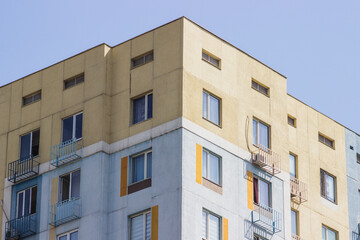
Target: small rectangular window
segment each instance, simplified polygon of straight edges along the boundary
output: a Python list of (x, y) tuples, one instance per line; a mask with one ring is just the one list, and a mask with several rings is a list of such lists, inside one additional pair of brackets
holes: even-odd
[(30, 158), (31, 156), (35, 157), (39, 155), (39, 146), (40, 130), (36, 130), (20, 137), (20, 161), (23, 160)]
[(326, 137), (323, 135), (319, 133), (318, 138), (319, 142), (320, 142), (332, 148), (334, 148), (334, 140), (330, 139), (331, 138)]
[(253, 200), (254, 204), (263, 206), (264, 207), (271, 207), (271, 202), (270, 187), (270, 183), (261, 179), (262, 178), (254, 177), (253, 180), (253, 190), (254, 198)]
[(147, 179), (151, 178), (152, 174), (152, 151), (150, 150), (139, 154), (135, 155), (131, 157), (130, 168), (131, 179), (130, 183), (132, 184)]
[(296, 118), (292, 117), (293, 116), (288, 115), (288, 124), (294, 127), (296, 127)]
[(80, 239), (78, 237), (78, 230), (74, 230), (76, 231), (67, 232), (69, 233), (62, 234), (58, 236), (58, 240), (76, 240)]
[(76, 76), (68, 79), (64, 81), (64, 89), (66, 89), (81, 83), (84, 82), (84, 73), (81, 74)]
[(79, 198), (80, 196), (80, 170), (78, 170), (64, 175), (60, 177), (60, 180), (59, 185), (60, 183), (59, 192), (59, 202), (72, 199), (73, 198)]
[(23, 106), (25, 106), (31, 103), (41, 100), (41, 91), (39, 91), (37, 92), (32, 94), (25, 97), (23, 97)]
[(254, 118), (253, 121), (253, 143), (256, 147), (257, 146), (261, 145), (269, 149), (270, 147), (270, 127), (266, 124), (259, 120)]
[(202, 239), (207, 240), (220, 240), (221, 232), (220, 224), (221, 222), (221, 218), (210, 212), (204, 209), (203, 208), (202, 217)]
[(130, 216), (130, 230), (129, 232), (130, 236), (130, 240), (151, 240), (151, 211), (147, 211), (133, 216)]
[(203, 168), (202, 172), (202, 176), (207, 179), (216, 184), (221, 185), (221, 159), (220, 157), (205, 149), (203, 149), (202, 162), (202, 166)]
[(296, 237), (296, 236), (300, 235), (298, 233), (298, 212), (294, 210), (291, 209), (291, 230), (292, 236)]
[(337, 232), (331, 229), (326, 226), (323, 225), (322, 228), (322, 239), (325, 240), (337, 240), (337, 234), (338, 236)]
[(294, 154), (290, 153), (289, 156), (290, 164), (289, 168), (290, 172), (290, 177), (297, 178), (297, 158)]
[(269, 96), (269, 87), (268, 87), (257, 82), (253, 80), (252, 81), (252, 88), (262, 93), (267, 96)]
[(203, 118), (204, 118), (212, 122), (217, 125), (220, 125), (220, 99), (211, 94), (207, 92), (203, 91)]
[(205, 61), (218, 68), (220, 68), (220, 66), (221, 60), (218, 58), (208, 53), (203, 51), (202, 54), (202, 59)]
[(336, 203), (336, 178), (331, 175), (325, 171), (321, 169), (321, 192), (321, 196), (332, 202)]
[(360, 154), (358, 153), (356, 153), (357, 160), (357, 164), (358, 162), (360, 165)]
[(153, 61), (154, 57), (154, 54), (152, 50), (151, 52), (149, 52), (140, 56), (136, 57), (131, 60), (132, 66), (132, 68), (136, 68), (137, 67), (145, 64), (149, 62)]
[(63, 120), (62, 142), (66, 142), (66, 141), (74, 139), (77, 140), (82, 138), (82, 129), (83, 113), (80, 113), (73, 115), (64, 119)]
[(132, 100), (133, 110), (133, 124), (135, 124), (152, 118), (153, 114), (153, 95), (152, 93), (148, 93), (148, 94)]
[(37, 191), (37, 186), (33, 186), (33, 187), (27, 189), (19, 192), (17, 194), (17, 202), (16, 217), (19, 218), (25, 217), (30, 215), (36, 213), (36, 209)]

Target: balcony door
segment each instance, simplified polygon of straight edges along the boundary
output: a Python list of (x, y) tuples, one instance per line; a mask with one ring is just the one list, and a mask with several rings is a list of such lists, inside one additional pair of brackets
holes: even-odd
[(17, 193), (17, 204), (16, 217), (19, 218), (25, 217), (30, 215), (36, 213), (36, 209), (37, 191), (37, 186), (36, 186), (23, 190)]

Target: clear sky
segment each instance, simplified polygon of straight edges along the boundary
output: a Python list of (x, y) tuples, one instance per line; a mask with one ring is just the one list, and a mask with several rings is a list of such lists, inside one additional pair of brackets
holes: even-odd
[(166, 1), (162, 0), (125, 0), (2, 0), (0, 4), (0, 86), (20, 78), (104, 42), (112, 46), (180, 17), (185, 16), (288, 77), (288, 93), (360, 134), (360, 0), (239, 0), (235, 1), (191, 0)]

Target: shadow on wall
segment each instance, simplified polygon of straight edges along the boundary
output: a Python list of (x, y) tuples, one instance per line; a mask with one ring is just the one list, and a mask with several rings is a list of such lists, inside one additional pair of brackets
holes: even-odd
[(268, 239), (272, 239), (273, 235), (273, 234), (265, 229), (261, 228), (262, 227), (255, 225), (257, 224), (253, 224), (248, 220), (244, 220), (244, 235), (245, 239), (252, 240), (254, 239), (254, 235), (263, 238)]

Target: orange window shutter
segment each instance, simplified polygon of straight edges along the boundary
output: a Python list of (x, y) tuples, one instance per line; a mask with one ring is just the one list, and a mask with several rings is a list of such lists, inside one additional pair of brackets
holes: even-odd
[(248, 204), (248, 208), (252, 210), (253, 210), (253, 173), (249, 171), (247, 171), (247, 192)]
[(120, 188), (120, 197), (127, 195), (127, 185), (128, 175), (127, 177), (128, 169), (128, 157), (123, 157), (121, 160), (121, 171)]
[(223, 240), (228, 240), (228, 220), (227, 218), (223, 218)]
[(197, 183), (202, 184), (202, 146), (198, 144), (196, 144), (196, 181)]
[(151, 240), (158, 240), (158, 230), (159, 212), (159, 208), (157, 204), (156, 206), (152, 207), (151, 212)]

